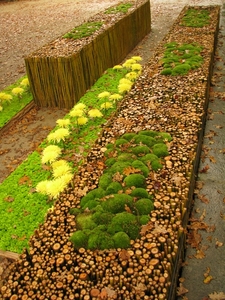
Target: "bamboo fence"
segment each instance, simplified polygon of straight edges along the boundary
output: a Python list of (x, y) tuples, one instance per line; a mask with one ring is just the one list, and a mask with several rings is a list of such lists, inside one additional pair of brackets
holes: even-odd
[(107, 29), (95, 37), (90, 43), (85, 45), (81, 50), (69, 56), (57, 57), (48, 56), (47, 54), (38, 56), (34, 53), (25, 58), (26, 69), (35, 103), (40, 107), (47, 107), (72, 108), (74, 105), (105, 71), (107, 69), (121, 62), (134, 47), (150, 32), (151, 26), (150, 2), (146, 1), (130, 13), (128, 13)]

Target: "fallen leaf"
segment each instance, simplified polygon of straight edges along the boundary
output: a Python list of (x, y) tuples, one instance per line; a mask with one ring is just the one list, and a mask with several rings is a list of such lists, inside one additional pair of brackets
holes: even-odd
[(198, 250), (197, 250), (195, 255), (193, 256), (197, 259), (203, 259), (205, 256), (205, 254), (202, 250), (202, 249)]
[(204, 209), (202, 213), (202, 214), (199, 219), (201, 220), (199, 221), (203, 221), (206, 215), (206, 210)]
[(213, 292), (215, 293), (212, 293), (208, 295), (210, 298), (210, 300), (225, 300), (225, 294), (222, 292), (216, 293), (218, 292)]
[(209, 158), (212, 163), (216, 163), (216, 159), (212, 156), (209, 156)]
[(210, 167), (207, 165), (202, 169), (198, 171), (200, 172), (198, 173), (207, 173), (207, 171), (208, 171)]
[(8, 202), (13, 202), (14, 200), (15, 199), (11, 196), (8, 196), (3, 199)]
[(220, 241), (216, 240), (216, 248), (221, 247), (225, 244), (222, 242), (218, 242)]
[(139, 169), (137, 169), (131, 166), (129, 167), (128, 167), (124, 169), (123, 174), (127, 176), (131, 174), (140, 173), (141, 170)]
[(187, 293), (188, 293), (188, 289), (184, 288), (184, 287), (181, 282), (180, 285), (177, 289), (177, 296), (181, 296)]
[(207, 199), (205, 196), (206, 195), (202, 195), (198, 194), (197, 196), (199, 200), (202, 200), (200, 201), (207, 204), (208, 203), (209, 203), (208, 197)]
[(130, 256), (129, 252), (127, 250), (123, 249), (122, 249), (119, 254), (119, 258), (122, 260), (129, 260)]
[(206, 284), (209, 284), (213, 279), (214, 278), (210, 275), (206, 277), (203, 282)]

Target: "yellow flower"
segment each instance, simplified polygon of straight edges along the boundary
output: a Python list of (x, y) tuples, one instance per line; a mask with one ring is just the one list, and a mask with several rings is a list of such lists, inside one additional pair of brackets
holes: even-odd
[(3, 111), (3, 108), (0, 104), (0, 112)]
[(140, 64), (136, 63), (132, 65), (132, 71), (141, 71), (142, 70), (142, 66)]
[(49, 152), (55, 152), (60, 155), (62, 150), (61, 148), (55, 145), (51, 145), (47, 146), (43, 151), (42, 154), (45, 154)]
[(36, 191), (42, 194), (47, 194), (47, 185), (49, 181), (47, 180), (43, 181), (42, 181), (38, 183), (36, 187)]
[(4, 101), (8, 101), (9, 102), (12, 100), (12, 96), (3, 92), (1, 92), (0, 95), (0, 100)]
[(121, 93), (122, 94), (127, 92), (131, 89), (132, 85), (124, 83), (120, 84), (119, 83), (118, 89), (119, 93)]
[(56, 178), (61, 177), (61, 176), (71, 172), (72, 170), (68, 163), (54, 168), (53, 169), (53, 177)]
[(48, 141), (59, 142), (62, 140), (65, 141), (65, 138), (69, 136), (70, 134), (69, 130), (66, 128), (60, 128), (55, 131), (56, 132), (50, 133), (47, 137), (47, 139)]
[(91, 109), (90, 111), (89, 109), (88, 115), (93, 118), (97, 117), (101, 117), (104, 115), (99, 111), (101, 110), (95, 109)]
[(79, 103), (77, 104), (72, 108), (76, 110), (77, 109), (82, 110), (86, 109), (86, 105), (83, 103)]
[(136, 72), (133, 71), (128, 73), (124, 76), (128, 79), (128, 80), (133, 81), (138, 77), (138, 74)]
[(52, 151), (53, 152), (47, 152), (42, 154), (42, 156), (41, 160), (42, 164), (51, 163), (55, 161), (59, 156), (60, 154), (56, 152)]
[(17, 88), (13, 88), (12, 91), (13, 94), (20, 97), (24, 91), (24, 89), (19, 87), (15, 87)]
[(48, 195), (52, 198), (57, 198), (60, 194), (66, 188), (67, 184), (60, 176), (59, 178), (49, 181), (48, 180), (46, 191)]
[(142, 58), (139, 56), (134, 56), (130, 58), (134, 60), (137, 62), (138, 61), (142, 61)]
[(122, 78), (121, 80), (120, 78), (119, 84), (128, 84), (132, 85), (133, 84), (132, 81), (126, 78)]
[(122, 69), (122, 66), (120, 65), (116, 65), (112, 68), (115, 70), (119, 70)]
[(112, 103), (110, 102), (106, 102), (102, 104), (101, 103), (101, 108), (104, 109), (108, 109), (113, 107)]
[(113, 94), (109, 97), (110, 100), (114, 100), (117, 101), (122, 99), (124, 97), (119, 94), (115, 94), (117, 93)]
[(79, 125), (83, 125), (87, 123), (88, 122), (88, 118), (86, 117), (78, 117), (77, 120), (77, 124)]
[(24, 78), (20, 83), (20, 85), (24, 86), (25, 87), (29, 86), (30, 85), (29, 82), (28, 78)]
[(70, 116), (73, 117), (79, 117), (83, 116), (84, 113), (82, 109), (77, 108), (73, 108), (69, 113)]
[(59, 126), (64, 128), (65, 127), (69, 126), (70, 124), (70, 120), (68, 119), (58, 119), (56, 122)]
[(103, 92), (98, 95), (98, 98), (102, 99), (100, 98), (105, 98), (110, 96), (110, 93), (106, 91)]
[(65, 160), (61, 159), (56, 161), (51, 164), (52, 168), (54, 169), (58, 167), (68, 165), (68, 162)]

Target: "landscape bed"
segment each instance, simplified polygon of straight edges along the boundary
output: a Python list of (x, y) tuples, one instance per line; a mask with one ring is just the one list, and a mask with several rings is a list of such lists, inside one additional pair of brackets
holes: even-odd
[[(122, 102), (116, 115), (108, 121), (78, 172), (69, 188), (59, 197), (52, 210), (48, 212), (44, 224), (40, 226), (31, 239), (29, 251), (25, 250), (18, 261), (11, 266), (11, 273), (1, 291), (3, 299), (78, 299), (175, 299), (178, 272), (184, 249), (185, 231), (190, 210), (204, 127), (213, 59), (219, 24), (219, 6), (193, 7), (191, 9), (207, 11), (209, 16), (207, 23), (196, 31), (180, 23), (189, 7), (183, 10), (169, 33), (163, 40), (148, 63), (132, 89)], [(151, 138), (166, 132), (167, 136), (162, 142), (167, 144), (168, 155), (161, 159), (162, 168), (157, 171), (150, 170), (144, 182), (144, 187), (154, 202), (154, 208), (151, 212), (149, 222), (142, 226), (138, 238), (130, 241), (129, 247), (100, 250), (74, 247), (71, 237), (77, 230), (77, 218), (70, 209), (81, 209), (81, 199), (92, 190), (98, 189), (99, 180), (107, 168), (105, 155), (110, 144), (118, 144), (118, 139), (126, 134), (140, 134), (140, 132), (148, 134)], [(113, 178), (126, 190), (123, 194), (131, 195), (133, 188), (124, 181), (124, 170)], [(135, 167), (125, 171), (128, 175), (143, 173)], [(168, 72), (177, 72), (176, 75), (162, 75), (164, 69)], [(92, 213), (90, 207), (86, 207), (84, 214), (88, 215)], [(115, 154), (120, 151), (115, 148), (111, 158), (118, 159)], [(131, 208), (128, 204), (125, 210), (129, 215)], [(128, 145), (120, 146), (127, 152)], [(190, 64), (184, 62), (192, 57)], [(168, 49), (171, 49), (171, 54), (168, 58)], [(184, 52), (181, 60), (180, 51)], [(199, 56), (199, 47), (202, 60)], [(142, 151), (140, 157), (144, 156)]]
[[(35, 51), (25, 58), (26, 69), (35, 103), (41, 107), (55, 107), (71, 109), (75, 104), (103, 73), (107, 69), (121, 62), (129, 53), (150, 31), (151, 27), (150, 2), (145, 0), (133, 1), (133, 0), (115, 6), (92, 17), (82, 27), (78, 27), (63, 36)], [(81, 32), (81, 37), (76, 40), (76, 36), (80, 37), (79, 32)]]

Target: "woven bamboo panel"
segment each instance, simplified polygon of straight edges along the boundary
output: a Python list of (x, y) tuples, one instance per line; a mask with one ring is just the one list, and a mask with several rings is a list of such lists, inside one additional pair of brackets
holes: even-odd
[(97, 36), (88, 44), (83, 47), (80, 51), (68, 56), (62, 57), (42, 56), (37, 56), (32, 54), (25, 58), (26, 68), (34, 101), (39, 107), (47, 107), (72, 108), (74, 105), (105, 71), (108, 68), (120, 63), (128, 54), (150, 31), (151, 25), (150, 2), (146, 1), (129, 14), (126, 15), (106, 30)]

